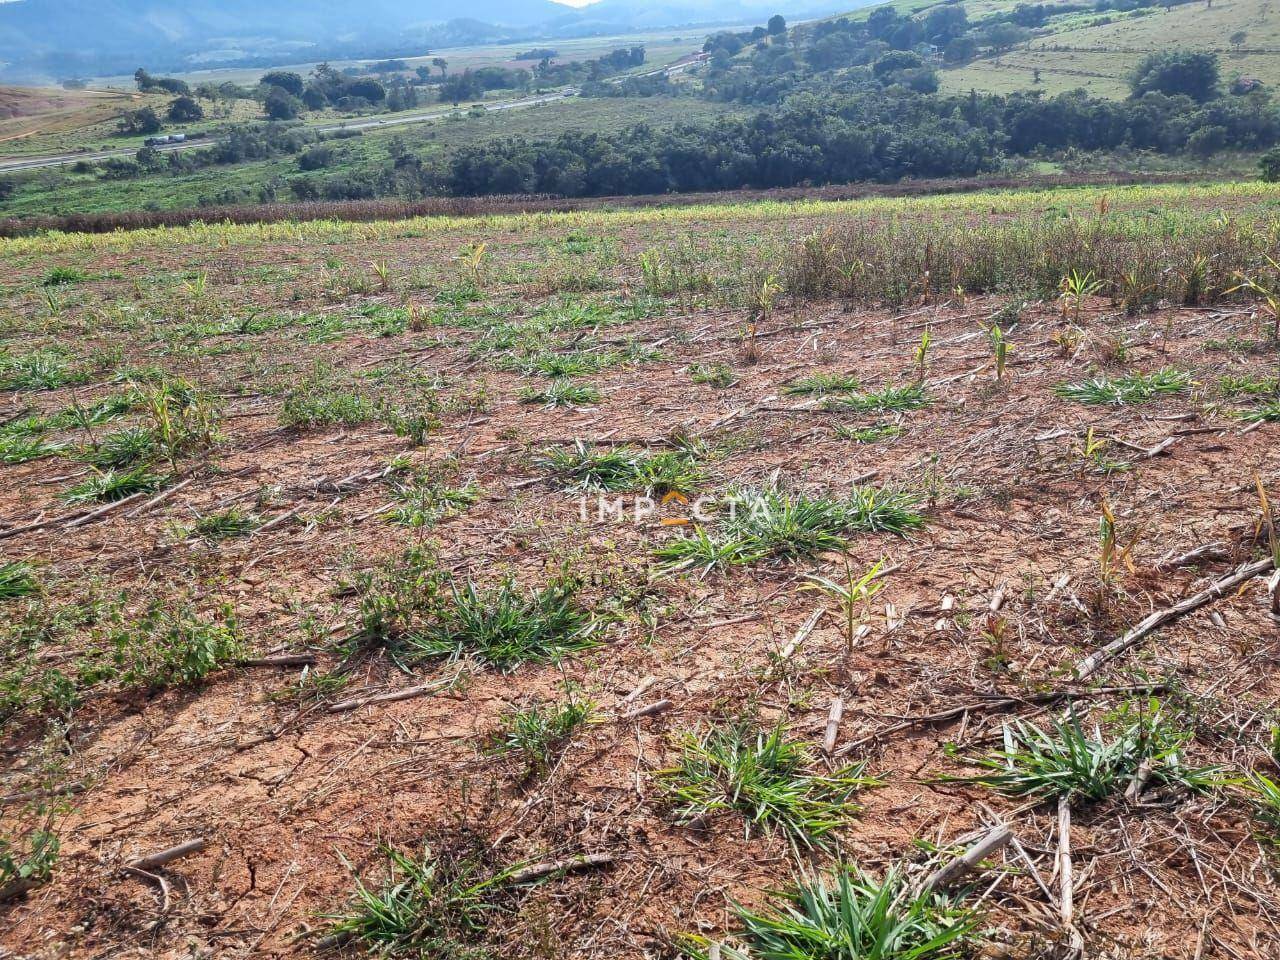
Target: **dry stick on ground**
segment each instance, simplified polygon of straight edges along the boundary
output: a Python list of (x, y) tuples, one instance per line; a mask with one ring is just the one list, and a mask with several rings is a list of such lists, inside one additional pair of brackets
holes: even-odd
[(1214, 582), (1208, 588), (1171, 606), (1157, 611), (1151, 614), (1120, 637), (1078, 662), (1075, 668), (1075, 676), (1078, 681), (1087, 680), (1095, 674), (1100, 667), (1139, 643), (1150, 634), (1163, 626), (1224, 596), (1232, 590), (1254, 578), (1265, 574), (1276, 568), (1273, 557), (1244, 566), (1229, 576)]
[(604, 866), (612, 864), (616, 858), (612, 854), (600, 853), (598, 854), (585, 854), (561, 860), (536, 863), (515, 870), (509, 876), (507, 882), (511, 884), (523, 884), (532, 882), (554, 874)]
[(70, 514), (9, 529), (0, 532), (0, 539), (5, 539), (25, 533), (37, 531), (56, 526), (68, 521), (79, 519), (87, 516), (85, 512)]
[(633, 702), (649, 689), (657, 682), (658, 678), (653, 675), (647, 675), (627, 694), (619, 701), (619, 706), (624, 706)]
[(936, 889), (944, 888), (975, 868), (984, 860), (1001, 850), (1013, 840), (1013, 834), (1006, 824), (1001, 823), (993, 827), (975, 841), (963, 852), (933, 872), (924, 882), (921, 888), (922, 893), (930, 892)]
[(395, 702), (426, 695), (452, 686), (461, 675), (460, 671), (451, 676), (428, 683), (391, 692), (343, 701), (329, 705), (328, 712), (332, 714), (354, 710), (367, 705)]
[(239, 665), (243, 667), (295, 667), (314, 666), (316, 662), (316, 656), (309, 654), (287, 654), (283, 655), (256, 658), (252, 658), (242, 661)]
[(838, 697), (832, 701), (829, 712), (824, 735), (823, 752), (829, 755), (833, 752), (838, 735), (840, 722), (844, 711), (844, 701)]
[(812, 632), (823, 615), (827, 611), (827, 607), (821, 606), (815, 610), (779, 654), (779, 659), (784, 661), (790, 658), (797, 648)]
[(20, 878), (0, 887), (0, 904), (18, 898), (42, 885), (44, 881), (36, 880), (29, 878)]
[(22, 803), (27, 803), (31, 801), (55, 797), (63, 797), (82, 793), (87, 787), (82, 783), (73, 783), (56, 789), (40, 789), (0, 796), (0, 806)]
[(650, 704), (640, 707), (619, 715), (617, 720), (624, 721), (630, 721), (664, 712), (673, 706), (673, 702), (668, 699), (662, 699)]
[(1084, 942), (1074, 922), (1074, 882), (1071, 855), (1070, 833), (1071, 823), (1070, 800), (1068, 796), (1061, 796), (1058, 802), (1058, 849), (1057, 854), (1060, 885), (1060, 914), (1063, 926), (1069, 937), (1071, 956), (1078, 959), (1083, 956)]
[(1158, 571), (1167, 571), (1193, 565), (1201, 560), (1210, 559), (1225, 559), (1228, 555), (1227, 550), (1229, 545), (1224, 541), (1215, 541), (1201, 546), (1175, 557), (1172, 551), (1155, 564)]
[(170, 887), (163, 876), (137, 867), (127, 865), (121, 868), (123, 872), (155, 884), (159, 889), (161, 898), (160, 909), (161, 917), (167, 917), (170, 910)]
[(203, 850), (207, 845), (207, 840), (201, 836), (183, 843), (131, 861), (124, 865), (128, 869), (145, 871), (164, 866), (175, 860)]
[(907, 719), (875, 733), (866, 736), (841, 747), (832, 754), (836, 757), (841, 757), (866, 744), (914, 727), (950, 721), (970, 713), (986, 711), (1000, 711), (1023, 705), (1039, 705), (1067, 698), (1082, 698), (1134, 693), (1157, 693), (1165, 689), (1165, 684), (1147, 684), (1130, 686), (1106, 687), (1091, 689), (1066, 689), (1013, 697), (994, 697), (990, 699), (967, 703), (932, 714)]
[(145, 491), (140, 491), (91, 512), (77, 517), (66, 523), (66, 529), (72, 529), (93, 522), (119, 510), (145, 496)]
[(126, 518), (134, 518), (141, 515), (170, 498), (194, 481), (195, 477), (189, 477), (168, 488), (145, 503), (126, 514)]

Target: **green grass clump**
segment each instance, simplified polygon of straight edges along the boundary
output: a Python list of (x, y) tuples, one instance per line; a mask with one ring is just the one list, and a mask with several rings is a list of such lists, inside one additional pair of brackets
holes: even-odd
[(1190, 386), (1191, 380), (1189, 373), (1173, 368), (1164, 368), (1149, 374), (1136, 373), (1113, 378), (1096, 378), (1091, 380), (1060, 385), (1054, 391), (1059, 397), (1088, 405), (1105, 405), (1116, 406), (1147, 403), (1159, 397), (1181, 393)]
[(478, 486), (471, 484), (461, 487), (452, 487), (434, 482), (418, 480), (395, 487), (392, 494), (396, 502), (383, 514), (392, 524), (418, 529), (433, 526), (442, 519), (464, 511), (478, 501), (481, 492)]
[(860, 808), (851, 800), (857, 791), (877, 782), (863, 775), (864, 764), (853, 764), (824, 775), (809, 773), (816, 760), (804, 745), (785, 739), (781, 723), (770, 731), (757, 730), (743, 721), (723, 728), (684, 737), (679, 764), (673, 769), (661, 771), (662, 782), (682, 821), (699, 820), (715, 813), (732, 812), (744, 818), (749, 833), (752, 828), (784, 834), (793, 844), (807, 848), (827, 848), (831, 831), (848, 822)]
[(378, 418), (380, 408), (372, 399), (356, 391), (335, 388), (326, 390), (302, 389), (291, 391), (284, 399), (280, 418), (283, 426), (305, 428), (340, 425), (352, 426), (370, 422)]
[(481, 960), (489, 954), (476, 952), (471, 945), (482, 940), (495, 912), (503, 907), (500, 895), (513, 873), (512, 868), (496, 872), (486, 869), (478, 857), (435, 857), (428, 847), (416, 858), (383, 846), (388, 863), (387, 877), (374, 887), (357, 877), (354, 897), (345, 911), (330, 916), (329, 936), (339, 942), (352, 942), (380, 957), (455, 960)]
[(841, 394), (852, 393), (860, 389), (861, 384), (858, 378), (850, 374), (818, 373), (798, 379), (783, 387), (783, 393), (790, 395), (805, 395), (821, 397), (833, 394)]
[(693, 447), (656, 453), (648, 453), (623, 447), (595, 452), (580, 440), (571, 447), (547, 449), (539, 458), (538, 464), (553, 475), (560, 484), (571, 490), (616, 492), (642, 490), (651, 496), (662, 496), (670, 492), (689, 493), (704, 481), (704, 476), (698, 461), (699, 450)]
[(188, 528), (186, 535), (212, 542), (244, 536), (256, 530), (261, 524), (261, 519), (253, 513), (234, 507), (225, 510), (199, 516)]
[(1280, 400), (1273, 400), (1253, 407), (1240, 410), (1235, 414), (1238, 418), (1247, 422), (1280, 422)]
[(566, 352), (556, 352), (552, 350), (539, 350), (523, 356), (508, 355), (500, 358), (496, 364), (498, 369), (527, 376), (536, 375), (551, 378), (562, 378), (591, 375), (612, 367), (651, 362), (661, 358), (661, 352), (636, 344), (631, 344), (620, 350), (577, 350)]
[(1254, 771), (1249, 773), (1248, 777), (1244, 784), (1253, 816), (1259, 827), (1257, 836), (1273, 848), (1280, 848), (1280, 783), (1259, 772)]
[(852, 864), (842, 865), (830, 879), (821, 876), (802, 880), (793, 891), (758, 910), (735, 904), (737, 928), (734, 939), (740, 946), (726, 945), (720, 954), (730, 960), (953, 960), (966, 955), (977, 924), (977, 916), (936, 893), (915, 891), (902, 873), (892, 868), (881, 883)]
[(538, 404), (548, 409), (566, 406), (578, 406), (599, 403), (603, 399), (600, 391), (589, 385), (574, 384), (564, 380), (555, 380), (543, 388), (523, 388), (519, 396), (521, 404)]
[(86, 479), (67, 490), (62, 496), (65, 501), (72, 504), (80, 504), (92, 502), (114, 502), (139, 493), (153, 491), (162, 486), (166, 478), (150, 471), (148, 465), (143, 464), (129, 469), (116, 469), (98, 470), (94, 467), (92, 474)]
[(919, 384), (910, 384), (901, 387), (887, 386), (877, 391), (870, 391), (837, 396), (827, 399), (824, 404), (825, 409), (838, 410), (849, 410), (861, 412), (902, 411), (918, 409), (926, 406), (931, 402), (923, 386)]
[(106, 469), (120, 469), (153, 459), (158, 451), (154, 433), (146, 427), (128, 427), (105, 435), (93, 445), (85, 448), (77, 454), (77, 458), (96, 467)]
[(494, 738), (490, 752), (497, 755), (518, 755), (526, 766), (526, 776), (536, 776), (546, 772), (571, 738), (592, 719), (596, 707), (590, 700), (571, 700), (562, 704), (545, 706), (536, 704), (529, 708), (513, 710), (503, 717), (501, 729)]
[(566, 656), (596, 646), (592, 633), (593, 618), (575, 603), (575, 588), (565, 584), (553, 584), (543, 589), (523, 593), (509, 578), (493, 589), (481, 589), (470, 581), (460, 587), (454, 583), (436, 606), (434, 621), (406, 638), (407, 646), (419, 657), (450, 657), (473, 656), (481, 662), (507, 673), (526, 663), (554, 663)]
[(842, 439), (852, 440), (861, 444), (868, 444), (900, 436), (903, 432), (903, 426), (896, 424), (883, 423), (865, 427), (853, 427), (846, 425), (839, 425), (835, 427), (835, 434)]
[(1223, 395), (1231, 398), (1244, 397), (1256, 397), (1280, 394), (1280, 377), (1249, 374), (1242, 375), (1224, 375), (1219, 378), (1219, 386)]
[(594, 451), (581, 441), (577, 441), (571, 448), (549, 448), (539, 458), (538, 465), (552, 474), (565, 488), (589, 491), (619, 491), (633, 489), (635, 484), (634, 453), (624, 448), (610, 450)]
[(1004, 728), (1004, 749), (995, 755), (968, 759), (988, 772), (969, 779), (1005, 794), (1050, 799), (1066, 797), (1072, 800), (1097, 801), (1123, 790), (1144, 760), (1152, 765), (1151, 784), (1173, 784), (1192, 790), (1210, 789), (1217, 784), (1219, 771), (1212, 767), (1188, 767), (1181, 758), (1192, 735), (1175, 726), (1155, 701), (1139, 711), (1128, 705), (1115, 715), (1121, 730), (1109, 740), (1097, 726), (1092, 734), (1086, 733), (1073, 709), (1067, 720), (1056, 720), (1047, 731), (1029, 722), (1017, 720)]
[(344, 383), (337, 370), (328, 364), (321, 363), (285, 394), (280, 417), (283, 426), (302, 428), (341, 425), (358, 425), (376, 420), (381, 412), (379, 405), (375, 400)]
[(689, 370), (690, 378), (693, 383), (709, 385), (717, 389), (727, 389), (738, 382), (738, 377), (728, 365), (723, 363), (714, 363), (712, 364), (693, 364)]
[(39, 589), (39, 584), (33, 568), (29, 564), (18, 561), (0, 563), (0, 601), (16, 599), (37, 593)]
[(39, 435), (31, 436), (15, 432), (0, 432), (0, 464), (15, 465), (58, 454), (64, 449), (63, 445), (49, 442), (43, 439)]
[(51, 390), (72, 384), (82, 383), (88, 379), (89, 371), (73, 369), (62, 354), (54, 350), (38, 350), (25, 355), (14, 357), (0, 354), (0, 390)]
[(80, 283), (92, 279), (91, 275), (77, 268), (64, 266), (55, 266), (46, 273), (42, 280), (42, 286), (50, 287)]
[(858, 532), (887, 532), (902, 535), (923, 525), (925, 519), (916, 510), (916, 499), (909, 494), (889, 492), (868, 487), (856, 487), (847, 499), (793, 493), (774, 486), (759, 489), (734, 491), (726, 500), (714, 534), (699, 527), (690, 534), (662, 546), (656, 553), (668, 571), (700, 567), (706, 570), (753, 563), (770, 558), (795, 559), (845, 547), (849, 535)]

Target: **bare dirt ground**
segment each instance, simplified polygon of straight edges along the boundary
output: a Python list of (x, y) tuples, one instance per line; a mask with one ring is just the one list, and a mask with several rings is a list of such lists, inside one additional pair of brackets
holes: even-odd
[[(72, 789), (50, 817), (61, 847), (49, 881), (0, 908), (0, 952), (17, 957), (293, 957), (313, 954), (330, 915), (348, 904), (354, 872), (375, 883), (386, 868), (380, 848), (484, 849), (493, 865), (606, 854), (604, 865), (566, 872), (512, 896), (485, 935), (494, 951), (517, 957), (667, 957), (688, 932), (719, 939), (734, 927), (730, 902), (756, 903), (833, 856), (803, 854), (725, 812), (689, 826), (673, 815), (660, 772), (678, 764), (680, 736), (748, 715), (820, 750), (833, 701), (844, 705), (835, 743), (882, 782), (857, 794), (861, 812), (838, 831), (840, 855), (875, 872), (1000, 819), (1011, 824), (1035, 870), (1007, 849), (980, 878), (985, 956), (1046, 956), (1062, 948), (1056, 807), (947, 778), (976, 772), (956, 757), (991, 753), (1010, 715), (1047, 725), (1066, 703), (1046, 694), (1077, 689), (1079, 710), (1096, 718), (1152, 688), (1192, 733), (1185, 757), (1232, 773), (1274, 772), (1268, 739), (1277, 709), (1280, 626), (1269, 617), (1262, 577), (1172, 623), (1077, 687), (1072, 666), (1143, 618), (1263, 555), (1255, 477), (1280, 496), (1280, 423), (1240, 421), (1218, 378), (1276, 374), (1252, 306), (1159, 307), (1130, 317), (1097, 294), (1073, 318), (1051, 299), (1009, 314), (1010, 296), (938, 296), (893, 310), (832, 302), (778, 302), (753, 312), (696, 297), (644, 298), (636, 258), (676, 231), (643, 224), (587, 236), (548, 221), (535, 231), (478, 222), (476, 233), (343, 241), (119, 248), (14, 258), (3, 295), (10, 355), (59, 342), (80, 358), (119, 349), (87, 383), (1, 394), (0, 420), (88, 405), (121, 389), (115, 371), (158, 365), (216, 397), (221, 441), (173, 472), (189, 482), (153, 506), (150, 493), (70, 528), (84, 512), (59, 498), (90, 471), (74, 458), (52, 456), (0, 467), (0, 559), (33, 564), (46, 610), (121, 596), (128, 612), (155, 598), (184, 598), (206, 613), (229, 604), (256, 657), (312, 656), (311, 676), (344, 667), (346, 685), (322, 697), (298, 692), (299, 666), (229, 666), (192, 685), (154, 691), (97, 686), (67, 713), (17, 711), (4, 729), (0, 821), (18, 830), (36, 792)], [(1077, 808), (1071, 832), (1076, 920), (1093, 957), (1270, 957), (1280, 952), (1280, 909), (1272, 856), (1239, 785), (1128, 802), (1117, 796)], [(839, 577), (842, 553), (658, 576), (653, 550), (688, 532), (681, 526), (599, 522), (536, 461), (541, 451), (574, 443), (666, 450), (682, 436), (705, 442), (703, 491), (774, 480), (796, 490), (845, 496), (856, 483), (912, 492), (927, 522), (911, 534), (854, 533), (844, 554), (859, 572), (882, 560), (888, 572), (851, 650), (835, 602), (802, 588), (806, 571)], [(419, 543), (436, 544), (441, 567), (488, 585), (507, 573), (529, 586), (569, 570), (587, 606), (606, 619), (599, 646), (554, 665), (524, 664), (509, 675), (467, 660), (399, 669), (385, 654), (343, 659), (333, 646), (356, 628), (351, 576)], [(631, 349), (635, 358), (573, 379), (599, 390), (601, 400), (547, 410), (520, 397), (549, 380), (503, 369), (490, 330), (583, 303), (632, 311), (603, 325), (557, 333), (557, 351)], [(323, 362), (345, 391), (437, 403), (439, 424), (418, 447), (381, 421), (308, 427), (282, 425), (282, 403)], [(536, 778), (487, 748), (512, 708), (562, 699), (568, 687), (595, 702), (598, 713)], [(928, 329), (924, 407), (894, 411), (837, 410), (785, 388), (814, 373), (851, 373), (868, 389), (916, 381), (915, 349)], [(418, 530), (392, 524), (392, 462), (483, 491), (473, 505)], [(1187, 372), (1187, 388), (1138, 405), (1088, 406), (1057, 395), (1059, 384), (1166, 368)], [(705, 251), (733, 241), (784, 243), (822, 224), (815, 218), (705, 228), (687, 241)], [(190, 535), (187, 524), (237, 504), (278, 525), (215, 543)], [(1101, 575), (1099, 527), (1104, 496), (1129, 555)], [(140, 876), (123, 864), (197, 837), (204, 849)], [(446, 303), (467, 275), (464, 242), (486, 242), (474, 301)], [(453, 677), (430, 694), (334, 712), (334, 704)], [(85, 630), (36, 651), (41, 667), (73, 667)], [(1000, 378), (986, 328), (996, 317), (1013, 347)], [(732, 384), (695, 383), (689, 371), (718, 363)], [(55, 265), (85, 271), (74, 283), (42, 285)], [(1209, 543), (1220, 546), (1184, 563), (1168, 562)], [(94, 439), (73, 429), (58, 436), (80, 446)], [(0, 601), (6, 616), (31, 600)]]

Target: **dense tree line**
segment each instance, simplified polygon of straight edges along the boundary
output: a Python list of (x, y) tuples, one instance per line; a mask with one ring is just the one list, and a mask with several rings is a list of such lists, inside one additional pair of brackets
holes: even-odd
[(1280, 119), (1269, 98), (1260, 94), (1198, 103), (1188, 97), (1152, 93), (1126, 101), (1101, 100), (1078, 92), (1047, 98), (1033, 94), (948, 96), (918, 96), (900, 87), (886, 89), (870, 84), (841, 96), (805, 94), (791, 98), (782, 109), (747, 119), (726, 119), (704, 126), (681, 124), (666, 130), (639, 124), (616, 134), (567, 133), (548, 141), (511, 140), (459, 149), (443, 170), (424, 167), (423, 188), (456, 195), (535, 193), (581, 196), (774, 187), (864, 180), (891, 181), (903, 178), (969, 175), (996, 168), (1008, 157), (1072, 148), (1089, 151), (1126, 149), (1204, 154), (1225, 148), (1264, 149), (1280, 142)]

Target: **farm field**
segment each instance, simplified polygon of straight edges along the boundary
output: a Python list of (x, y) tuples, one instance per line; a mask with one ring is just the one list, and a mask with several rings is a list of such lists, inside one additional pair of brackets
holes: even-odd
[[(1129, 94), (1127, 78), (1146, 54), (1167, 50), (1207, 50), (1219, 54), (1223, 79), (1229, 83), (1236, 75), (1257, 78), (1270, 88), (1280, 84), (1280, 14), (1269, 0), (1221, 0), (1209, 4), (1192, 3), (1126, 14), (1091, 14), (1051, 21), (1051, 29), (1012, 50), (940, 71), (942, 90), (964, 93), (971, 89), (1004, 94), (1019, 90), (1041, 90), (1047, 96), (1081, 88), (1096, 96), (1123, 97)], [(1241, 45), (1232, 42), (1239, 31), (1246, 37)], [(1040, 83), (1034, 82), (1033, 70), (1040, 70)]]
[(776, 202), (352, 223), (228, 225), (0, 240), (0, 693), (0, 947), (20, 956), (763, 958), (823, 957), (830, 937), (865, 945), (900, 922), (886, 957), (1259, 957), (1280, 950), (1278, 697), (1280, 431), (1279, 186), (1229, 184), (980, 193), (954, 197)]
[(116, 91), (74, 91), (0, 86), (0, 157), (17, 156), (48, 149), (57, 149), (53, 144), (67, 145), (63, 149), (75, 149), (96, 131), (107, 137), (114, 128), (115, 119), (124, 109), (131, 109), (149, 99), (139, 94), (127, 94)]

